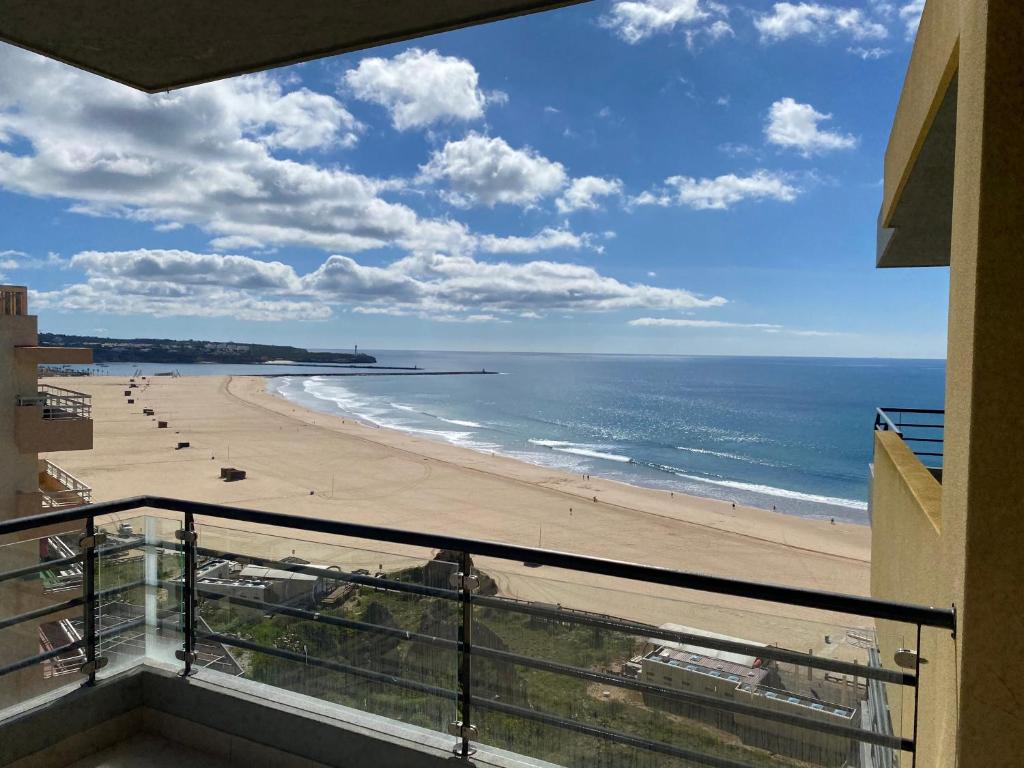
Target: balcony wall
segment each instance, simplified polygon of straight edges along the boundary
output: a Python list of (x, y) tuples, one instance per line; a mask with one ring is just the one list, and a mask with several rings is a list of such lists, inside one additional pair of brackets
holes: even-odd
[(93, 421), (87, 418), (43, 419), (43, 407), (38, 405), (20, 405), (15, 407), (15, 440), (19, 451), (24, 454), (33, 454), (43, 452), (77, 450), (90, 450), (93, 445)]
[[(871, 596), (882, 599), (943, 607), (953, 604), (953, 579), (944, 565), (945, 547), (942, 537), (941, 485), (896, 432), (875, 432), (873, 475), (871, 497), (872, 557)], [(918, 765), (939, 767), (955, 765), (954, 744), (956, 720), (955, 642), (947, 632), (925, 632), (921, 639), (921, 653), (928, 674), (924, 676), (920, 697)], [(879, 620), (877, 624), (879, 647), (883, 660), (891, 662), (897, 649), (917, 647), (912, 626)], [(890, 692), (890, 702), (902, 702), (902, 711), (892, 711), (894, 721), (899, 717), (906, 732), (912, 729), (913, 699)]]
[(18, 365), (26, 364), (31, 365), (91, 364), (93, 360), (93, 350), (89, 348), (76, 348), (29, 346), (20, 346), (15, 348), (15, 359)]

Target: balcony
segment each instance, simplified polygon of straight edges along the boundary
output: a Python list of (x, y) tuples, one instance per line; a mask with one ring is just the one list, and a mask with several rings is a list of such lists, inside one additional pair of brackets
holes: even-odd
[(42, 459), (39, 463), (40, 467), (39, 476), (39, 486), (42, 493), (41, 505), (44, 510), (58, 510), (90, 504), (92, 500), (92, 491), (90, 487), (72, 475), (48, 460)]
[(15, 346), (15, 359), (18, 364), (43, 365), (58, 365), (89, 364), (93, 363), (93, 350), (89, 348), (81, 348), (38, 346), (27, 346)]
[(24, 316), (28, 314), (28, 299), (27, 288), (23, 286), (0, 285), (0, 316)]
[[(914, 652), (923, 635), (948, 636), (956, 616), (949, 610), (726, 579), (525, 547), (144, 496), (0, 523), (1, 540), (19, 539), (0, 550), (0, 764), (66, 766), (87, 753), (109, 748), (129, 754), (141, 740), (163, 738), (161, 750), (198, 749), (219, 764), (420, 766), (462, 761), (478, 765), (661, 766), (764, 767), (909, 765), (917, 746), (914, 706), (939, 668), (921, 665)], [(903, 628), (899, 655), (878, 653), (875, 624)], [(39, 537), (34, 531), (85, 518), (85, 529)]]
[(15, 420), (15, 440), (20, 452), (25, 453), (91, 449), (93, 441), (93, 423), (91, 419), (91, 396), (71, 390), (48, 385), (39, 385), (35, 394), (17, 397)]
[(876, 412), (875, 431), (891, 432), (898, 436), (941, 484), (944, 437), (944, 410), (900, 408), (878, 408)]

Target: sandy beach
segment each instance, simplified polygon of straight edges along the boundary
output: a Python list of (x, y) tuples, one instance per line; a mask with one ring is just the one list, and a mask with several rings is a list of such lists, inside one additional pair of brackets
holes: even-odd
[[(86, 377), (73, 382), (74, 388), (94, 396), (95, 449), (47, 456), (92, 486), (97, 502), (140, 494), (164, 495), (325, 518), (511, 542), (735, 578), (866, 595), (869, 581), (870, 531), (867, 527), (807, 519), (566, 473), (303, 409), (266, 391), (263, 377), (153, 377), (135, 392), (134, 405), (125, 403), (126, 377)], [(858, 649), (835, 638), (844, 626), (869, 626), (870, 621), (736, 599), (696, 594), (506, 562), (480, 562), (506, 594), (660, 623), (668, 621), (855, 659)], [(238, 466), (249, 474), (245, 481), (225, 484), (219, 477), (220, 466)], [(152, 407), (169, 428), (159, 430), (155, 420), (141, 412)], [(362, 543), (400, 557), (414, 551)], [(367, 561), (389, 559), (375, 553), (363, 555)], [(177, 441), (189, 441), (189, 449), (175, 450)]]

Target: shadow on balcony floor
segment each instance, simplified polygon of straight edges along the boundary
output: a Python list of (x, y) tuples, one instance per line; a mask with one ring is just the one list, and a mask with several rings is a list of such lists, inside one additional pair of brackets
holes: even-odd
[(207, 754), (171, 742), (153, 734), (140, 734), (102, 751), (72, 763), (66, 768), (180, 768), (183, 764), (193, 768), (226, 768), (230, 764)]

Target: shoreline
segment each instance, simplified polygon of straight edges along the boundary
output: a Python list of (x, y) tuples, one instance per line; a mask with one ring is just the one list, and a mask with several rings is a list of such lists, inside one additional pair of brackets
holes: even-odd
[[(76, 388), (93, 396), (94, 450), (51, 454), (47, 457), (92, 487), (96, 501), (151, 494), (403, 529), (412, 529), (517, 544), (737, 579), (859, 595), (869, 592), (870, 529), (860, 525), (813, 520), (597, 478), (587, 480), (567, 473), (306, 409), (266, 390), (264, 379), (222, 376), (155, 378), (135, 391), (135, 405), (126, 404), (124, 375), (76, 380)], [(824, 635), (843, 636), (844, 628), (870, 625), (869, 621), (741, 598), (735, 598), (481, 558), (477, 565), (495, 577), (503, 594), (659, 624), (672, 621), (761, 642), (775, 642), (804, 650), (813, 647), (830, 656), (855, 652), (851, 644), (824, 641)], [(430, 554), (372, 542), (332, 539), (275, 529), (258, 544), (287, 555), (288, 537), (330, 544), (339, 557), (386, 563)], [(219, 478), (219, 466), (236, 466), (249, 472), (245, 481), (227, 484)], [(199, 520), (207, 542), (216, 540), (224, 523)], [(144, 407), (170, 424), (159, 430)], [(189, 449), (174, 450), (178, 440), (192, 443)], [(229, 544), (246, 533), (225, 533)]]
[[(803, 517), (696, 495), (643, 486), (612, 478), (591, 475), (585, 480), (578, 475), (555, 467), (534, 463), (496, 451), (487, 452), (377, 424), (360, 417), (332, 414), (308, 408), (266, 388), (234, 381), (236, 377), (229, 377), (228, 391), (241, 398), (257, 402), (279, 413), (285, 408), (302, 411), (296, 418), (324, 427), (323, 419), (333, 420), (332, 428), (348, 433), (343, 427), (352, 424), (359, 425), (362, 429), (380, 431), (380, 443), (396, 447), (407, 440), (416, 447), (414, 454), (463, 465), (474, 464), (469, 457), (480, 457), (509, 463), (522, 469), (518, 473), (508, 467), (472, 467), (477, 471), (492, 471), (505, 478), (520, 480), (519, 475), (534, 470), (545, 475), (552, 474), (561, 476), (558, 491), (585, 501), (592, 498), (591, 491), (609, 491), (608, 485), (620, 487), (629, 496), (654, 494), (661, 498), (679, 502), (683, 507), (696, 506), (716, 514), (716, 518), (703, 520), (685, 515), (662, 514), (633, 504), (601, 500), (607, 503), (635, 513), (656, 516), (731, 533), (740, 532), (729, 524), (713, 524), (721, 515), (736, 520), (740, 516), (752, 514), (761, 521), (799, 521), (831, 528), (870, 529), (860, 523), (838, 522), (834, 525), (823, 519)], [(774, 543), (786, 543), (785, 537), (758, 537), (744, 527), (743, 535)], [(523, 482), (544, 481), (548, 478), (524, 477)], [(793, 548), (822, 552), (815, 548), (797, 546)], [(401, 445), (402, 450), (410, 450), (410, 445)], [(372, 439), (365, 435), (358, 435), (363, 439)], [(430, 446), (435, 446), (440, 450), (432, 451)], [(280, 406), (275, 408), (267, 400)]]
[[(805, 520), (834, 521), (870, 528), (867, 502), (856, 499), (827, 496), (780, 487), (734, 480), (705, 478), (624, 456), (599, 455), (586, 451), (559, 447), (579, 444), (556, 441), (529, 439), (536, 448), (548, 448), (549, 452), (569, 454), (592, 459), (606, 459), (630, 465), (641, 470), (648, 469), (707, 486), (724, 489), (718, 496), (691, 488), (673, 488), (670, 481), (660, 484), (656, 482), (644, 483), (641, 473), (634, 478), (616, 477), (602, 473), (596, 476), (600, 480), (621, 484), (634, 489), (653, 491), (765, 511)], [(515, 461), (572, 476), (576, 473), (540, 458), (543, 452), (536, 451), (537, 460), (533, 460), (530, 453), (516, 454), (510, 446), (479, 447), (444, 437), (442, 431), (432, 438), (426, 430), (389, 424), (356, 412), (347, 411), (337, 400), (309, 394), (317, 402), (329, 403), (328, 409), (320, 409), (270, 389), (268, 380), (268, 393), (297, 407), (326, 416), (334, 416), (363, 424), (371, 428), (379, 428), (489, 456), (499, 456)], [(821, 506), (821, 513), (811, 514), (776, 509), (788, 503)], [(736, 498), (728, 498), (729, 490), (766, 498), (764, 505)], [(441, 417), (441, 420), (459, 426), (481, 427), (483, 425)], [(298, 374), (283, 374), (274, 378), (286, 378)], [(412, 410), (392, 403), (394, 407)], [(310, 374), (316, 378), (322, 374)]]

